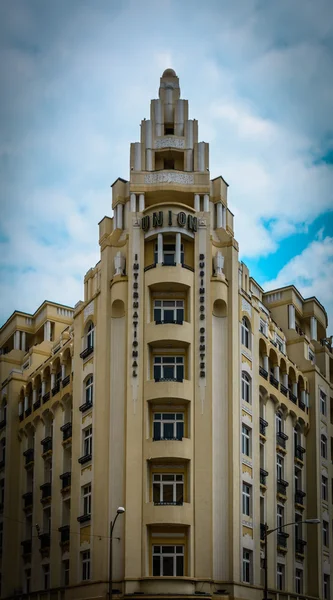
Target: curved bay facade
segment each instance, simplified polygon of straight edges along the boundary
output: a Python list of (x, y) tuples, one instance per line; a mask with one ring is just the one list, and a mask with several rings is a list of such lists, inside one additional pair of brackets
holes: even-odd
[[(268, 537), (268, 587), (272, 598), (330, 598), (332, 553), (332, 403), (333, 357), (325, 310), (316, 298), (304, 299), (293, 286), (266, 293), (253, 279), (240, 258), (227, 196), (228, 186), (221, 176), (210, 180), (208, 143), (199, 142), (197, 121), (188, 119), (188, 102), (180, 98), (179, 80), (170, 68), (161, 76), (158, 100), (151, 100), (150, 119), (141, 121), (141, 141), (130, 145), (130, 180), (117, 179), (112, 186), (113, 217), (104, 217), (99, 224), (100, 261), (85, 274), (84, 299), (73, 308), (46, 302), (32, 315), (15, 311), (0, 330), (1, 413), (0, 418), (0, 458), (1, 598), (43, 598), (47, 599), (108, 598), (109, 527), (120, 505), (126, 508), (115, 524), (113, 543), (113, 596), (118, 597), (220, 597), (261, 599), (264, 591), (264, 526), (282, 528)], [(321, 522), (316, 526), (302, 523), (316, 516)], [(296, 521), (297, 525), (283, 530), (285, 524)]]

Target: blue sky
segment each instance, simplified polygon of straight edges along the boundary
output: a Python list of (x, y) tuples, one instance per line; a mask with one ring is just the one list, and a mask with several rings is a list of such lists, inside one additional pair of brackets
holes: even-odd
[(249, 0), (236, 2), (220, 0), (152, 0), (78, 0), (50, 2), (43, 0), (15, 0), (0, 3), (0, 202), (0, 285), (1, 289), (0, 324), (16, 309), (33, 312), (45, 298), (71, 305), (83, 297), (83, 274), (99, 260), (97, 222), (112, 211), (110, 185), (118, 176), (128, 178), (130, 142), (139, 140), (140, 119), (149, 117), (149, 100), (157, 96), (160, 75), (166, 67), (174, 67), (180, 79), (182, 96), (190, 101), (190, 117), (199, 119), (199, 138), (210, 143), (211, 177), (222, 175), (229, 184), (229, 207), (235, 215), (235, 234), (240, 244), (241, 259), (249, 265), (252, 275), (267, 289), (294, 282), (304, 296), (317, 295), (333, 320), (333, 77), (333, 5), (331, 0)]

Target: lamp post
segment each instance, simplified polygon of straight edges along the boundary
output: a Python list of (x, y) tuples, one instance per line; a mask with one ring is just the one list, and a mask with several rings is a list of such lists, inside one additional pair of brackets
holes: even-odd
[(124, 513), (126, 508), (122, 507), (118, 507), (116, 515), (113, 521), (110, 521), (110, 526), (109, 547), (109, 600), (113, 599), (112, 598), (112, 550), (113, 530), (117, 519), (119, 515)]
[(279, 527), (273, 529), (269, 529), (267, 523), (265, 523), (264, 544), (265, 555), (264, 564), (264, 600), (268, 600), (268, 568), (267, 539), (270, 534), (278, 530), (284, 529), (289, 526), (296, 525), (304, 523), (305, 524), (319, 524), (321, 521), (317, 517), (312, 519), (307, 519), (303, 521), (295, 522), (288, 523)]

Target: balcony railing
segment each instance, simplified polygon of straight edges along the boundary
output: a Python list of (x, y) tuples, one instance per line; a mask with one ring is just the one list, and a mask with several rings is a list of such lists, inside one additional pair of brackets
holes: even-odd
[(172, 319), (160, 320), (156, 320), (155, 323), (156, 325), (163, 324), (174, 324), (183, 325), (183, 318), (178, 318), (180, 319)]
[(30, 448), (23, 452), (23, 456), (25, 457), (25, 467), (32, 464), (34, 460), (34, 449), (32, 448)]
[(55, 385), (52, 389), (52, 396), (55, 396), (60, 390), (60, 381), (57, 381)]
[(266, 429), (268, 426), (268, 422), (264, 419), (261, 416), (259, 419), (259, 430), (261, 435), (266, 436)]
[(300, 399), (298, 400), (298, 404), (301, 410), (305, 411), (306, 406), (304, 402)]
[(45, 393), (42, 398), (44, 404), (45, 403), (50, 399), (50, 391), (49, 391)]
[(282, 479), (278, 479), (277, 482), (277, 493), (285, 496), (286, 494), (286, 490), (289, 484), (289, 483)]
[(60, 479), (62, 480), (62, 490), (63, 490), (70, 487), (71, 485), (71, 472), (66, 472), (60, 475)]
[(270, 382), (277, 390), (279, 386), (279, 381), (275, 378), (273, 374), (270, 374)]
[(38, 409), (41, 405), (41, 400), (39, 397), (33, 405), (33, 409), (34, 411)]
[(276, 433), (276, 439), (277, 443), (281, 448), (285, 449), (286, 447), (286, 442), (288, 439), (288, 435), (281, 431)]
[(155, 382), (183, 382), (184, 378), (185, 377), (177, 377), (169, 378), (157, 377), (155, 376), (154, 378)]
[(297, 396), (295, 394), (294, 395), (290, 389), (289, 391), (289, 399), (295, 404), (297, 404)]
[(177, 500), (179, 501), (170, 502), (164, 501), (158, 502), (154, 502), (154, 505), (157, 506), (182, 506), (183, 504), (183, 500)]
[(51, 497), (51, 484), (50, 482), (46, 482), (40, 486), (40, 489), (42, 492), (41, 500), (42, 502), (50, 499)]
[(306, 494), (304, 491), (300, 490), (296, 490), (295, 493), (295, 503), (299, 505), (304, 506), (304, 499), (306, 495)]
[(266, 486), (266, 479), (269, 474), (265, 469), (261, 468), (260, 469), (260, 484)]
[(268, 373), (263, 367), (259, 366), (259, 373), (261, 376), (267, 380), (268, 378)]
[(72, 423), (70, 422), (68, 422), (61, 426), (60, 429), (63, 433), (63, 441), (66, 441), (72, 437)]
[(282, 548), (287, 548), (287, 540), (289, 536), (289, 534), (285, 532), (281, 531), (280, 530), (277, 534), (277, 545)]
[[(149, 265), (148, 264), (145, 268), (144, 266), (144, 272), (145, 272), (152, 269), (156, 267), (157, 263), (153, 263)], [(184, 263), (180, 263), (182, 267), (192, 272), (194, 272), (194, 268), (191, 266)], [(173, 266), (177, 266), (177, 263), (175, 262), (161, 262), (162, 266), (169, 266), (167, 267)]]
[(81, 412), (85, 412), (91, 408), (92, 408), (93, 404), (92, 402), (86, 402), (80, 406), (79, 409)]
[(83, 360), (84, 359), (89, 356), (89, 355), (93, 353), (94, 349), (94, 347), (93, 346), (89, 346), (83, 350), (80, 354), (80, 356)]
[(21, 542), (21, 544), (23, 551), (23, 555), (27, 555), (31, 554), (32, 550), (32, 539), (28, 539)]
[(27, 417), (31, 415), (32, 409), (30, 406), (25, 410), (25, 417)]
[(44, 454), (47, 452), (52, 450), (52, 437), (50, 436), (48, 436), (42, 440), (41, 443), (41, 444), (43, 447), (42, 453)]
[(295, 543), (295, 550), (296, 554), (299, 554), (304, 555), (305, 547), (307, 543), (305, 540), (299, 539), (296, 538)]
[(40, 549), (41, 551), (46, 550), (50, 548), (50, 533), (48, 532), (49, 533), (44, 533), (40, 534), (39, 538), (40, 540)]
[(175, 437), (169, 436), (159, 437), (155, 437), (154, 435), (153, 440), (154, 441), (181, 441), (183, 440), (183, 436)]
[(156, 263), (154, 263), (149, 265), (145, 267), (144, 268), (144, 272), (145, 272), (152, 269), (156, 267)]
[(60, 544), (63, 545), (68, 544), (70, 540), (70, 527), (69, 525), (66, 525), (59, 527), (58, 531), (60, 532)]
[(296, 324), (295, 327), (296, 332), (300, 335), (303, 336), (305, 335), (304, 331)]
[(92, 454), (90, 453), (91, 454), (87, 454), (79, 458), (78, 461), (80, 464), (84, 464), (88, 462), (92, 459)]
[(280, 384), (280, 390), (283, 395), (287, 397), (288, 395), (288, 388), (284, 385), (281, 383)]
[(33, 494), (32, 492), (28, 492), (24, 494), (23, 493), (22, 497), (24, 504), (24, 509), (28, 509), (28, 508), (32, 507), (33, 503)]
[(87, 513), (82, 515), (78, 517), (77, 518), (78, 522), (82, 523), (90, 521), (91, 517), (91, 514), (89, 513)]
[(62, 386), (63, 388), (67, 386), (70, 382), (70, 375), (67, 375), (62, 381)]
[(299, 460), (303, 461), (303, 455), (305, 452), (305, 448), (304, 448), (300, 445), (297, 444), (295, 448), (295, 458), (299, 459)]

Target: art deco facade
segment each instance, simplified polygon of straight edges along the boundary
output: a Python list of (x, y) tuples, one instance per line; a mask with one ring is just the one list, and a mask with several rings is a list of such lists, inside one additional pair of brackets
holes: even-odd
[(130, 180), (117, 179), (112, 187), (113, 218), (104, 217), (99, 224), (100, 261), (84, 277), (84, 300), (73, 309), (46, 301), (33, 315), (15, 311), (0, 330), (1, 421), (0, 426), (0, 523), (2, 598), (23, 597), (48, 599), (108, 598), (109, 524), (120, 505), (127, 510), (116, 522), (113, 544), (113, 593), (116, 598), (217, 597), (259, 599), (263, 598), (263, 523), (270, 528), (319, 516), (320, 526), (300, 524), (282, 530), (268, 537), (268, 582), (271, 598), (332, 598), (332, 489), (333, 353), (326, 331), (328, 315), (316, 298), (304, 299), (294, 286), (265, 293), (239, 261), (238, 245), (233, 233), (233, 216), (228, 208), (227, 185), (221, 176), (210, 181), (208, 144), (198, 141), (198, 121), (188, 119), (188, 101), (180, 99), (179, 80), (171, 69), (162, 75), (158, 99), (151, 102), (151, 118), (141, 122), (141, 141), (130, 146)]

